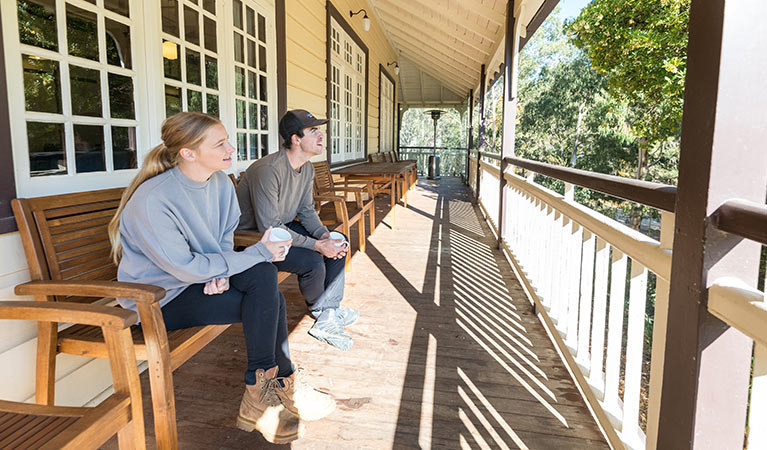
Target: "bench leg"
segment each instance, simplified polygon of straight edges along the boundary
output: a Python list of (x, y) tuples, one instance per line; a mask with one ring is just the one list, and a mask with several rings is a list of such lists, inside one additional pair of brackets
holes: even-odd
[(36, 385), (35, 400), (37, 404), (44, 405), (54, 405), (55, 383), (55, 375), (57, 347), (57, 323), (43, 322), (38, 322), (37, 360), (36, 361)]
[(176, 423), (175, 403), (172, 379), (169, 346), (161, 310), (157, 303), (150, 305), (138, 303), (138, 307), (144, 335), (149, 366), (149, 376), (156, 438), (158, 450), (178, 450), (178, 437)]
[(146, 444), (141, 389), (136, 363), (136, 356), (133, 344), (133, 340), (129, 328), (117, 331), (106, 330), (104, 336), (109, 352), (110, 365), (113, 379), (114, 392), (128, 395), (131, 399), (131, 421), (118, 432), (118, 442), (120, 450), (146, 450)]
[(366, 240), (365, 237), (365, 223), (364, 210), (359, 218), (358, 225), (359, 249), (361, 253), (365, 253)]
[(369, 214), (370, 236), (372, 236), (374, 232), (375, 228), (375, 200), (371, 199), (372, 204), (368, 212)]

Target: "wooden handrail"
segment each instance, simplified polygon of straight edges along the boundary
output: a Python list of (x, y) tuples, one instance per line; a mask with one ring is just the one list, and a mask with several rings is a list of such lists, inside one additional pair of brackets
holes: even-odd
[(718, 229), (738, 236), (756, 241), (767, 246), (767, 205), (752, 202), (740, 199), (733, 199), (725, 202), (716, 210), (713, 216), (713, 225)]
[(486, 152), (479, 152), (481, 157), (485, 157), (496, 160), (500, 161), (501, 159), (500, 155), (498, 154)]
[(509, 164), (524, 168), (533, 172), (610, 195), (639, 203), (669, 212), (674, 212), (677, 188), (673, 186), (586, 171), (577, 169), (562, 167), (521, 158), (513, 157), (508, 157), (504, 160)]

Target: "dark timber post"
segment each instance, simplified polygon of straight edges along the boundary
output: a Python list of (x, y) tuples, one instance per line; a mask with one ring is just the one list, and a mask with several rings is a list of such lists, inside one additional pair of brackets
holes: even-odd
[(473, 89), (471, 89), (469, 94), (468, 119), (468, 133), (467, 152), (465, 170), (465, 184), (468, 185), (469, 181), (470, 154), (473, 144), (473, 106), (474, 100), (473, 93)]
[(514, 10), (514, 0), (507, 0), (505, 40), (505, 65), (503, 105), (503, 140), (501, 154), (499, 189), (498, 240), (497, 245), (498, 249), (503, 249), (503, 236), (506, 229), (506, 186), (505, 173), (507, 168), (506, 157), (514, 156), (516, 111), (516, 85), (518, 50), (518, 31), (515, 23)]
[[(767, 64), (763, 49), (767, 47), (767, 3), (763, 0), (692, 0), (690, 17), (688, 54), (675, 227), (663, 380), (657, 441), (657, 449), (741, 449), (743, 444), (752, 343), (746, 336), (711, 315), (707, 309), (707, 287), (720, 276), (735, 276), (752, 286), (756, 286), (759, 260), (759, 245), (715, 230), (710, 218), (723, 201), (735, 197), (763, 203), (767, 186), (767, 153), (764, 148), (767, 137), (767, 90), (763, 87)], [(753, 423), (752, 428), (766, 425)]]
[(479, 204), (480, 182), (480, 176), (481, 170), (480, 168), (481, 154), (480, 154), (484, 147), (484, 136), (485, 132), (484, 117), (485, 88), (486, 80), (486, 68), (483, 63), (481, 67), (480, 88), (480, 100), (479, 123), (477, 146), (477, 161), (475, 183), (475, 202)]

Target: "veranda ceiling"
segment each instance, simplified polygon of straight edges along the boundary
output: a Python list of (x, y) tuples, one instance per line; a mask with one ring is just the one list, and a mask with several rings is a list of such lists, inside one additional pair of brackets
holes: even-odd
[[(410, 106), (423, 106), (461, 103), (467, 98), (469, 91), (479, 86), (481, 65), (485, 63), (489, 79), (503, 61), (506, 15), (506, 0), (369, 0), (377, 17), (382, 23), (392, 45), (400, 55), (398, 59), (400, 68), (399, 83), (400, 103)], [(515, 8), (521, 12), (522, 36), (531, 35), (559, 0), (516, 0)]]

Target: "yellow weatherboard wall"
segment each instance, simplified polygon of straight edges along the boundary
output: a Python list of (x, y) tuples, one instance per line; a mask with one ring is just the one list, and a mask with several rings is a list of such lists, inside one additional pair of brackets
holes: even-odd
[[(326, 0), (286, 0), (287, 103), (287, 109), (306, 109), (320, 116), (327, 117), (328, 113), (327, 108), (326, 14)], [(367, 154), (379, 152), (379, 66), (395, 60), (397, 56), (388, 40), (372, 6), (366, 1), (333, 0), (332, 3), (368, 48), (368, 93)], [(368, 32), (362, 29), (362, 14), (349, 18), (349, 10), (356, 11), (365, 8), (372, 23)], [(324, 155), (319, 160), (326, 159)], [(394, 75), (390, 69), (389, 74)]]

